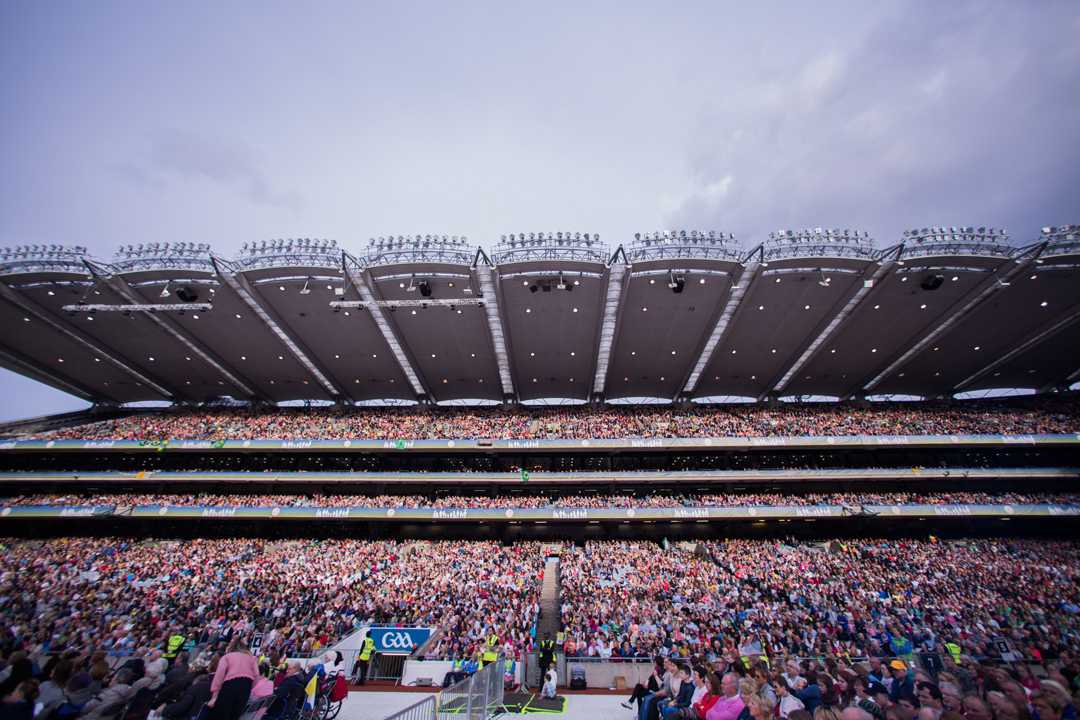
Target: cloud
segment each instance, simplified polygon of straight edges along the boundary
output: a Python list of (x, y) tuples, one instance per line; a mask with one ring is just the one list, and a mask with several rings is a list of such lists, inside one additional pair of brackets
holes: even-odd
[(171, 131), (160, 135), (152, 141), (148, 159), (143, 163), (134, 162), (115, 165), (114, 171), (125, 181), (154, 188), (161, 188), (167, 179), (206, 181), (239, 189), (252, 203), (296, 211), (303, 205), (302, 196), (296, 191), (277, 188), (269, 181), (249, 147), (180, 131)]
[(668, 211), (667, 226), (724, 229), (753, 241), (780, 227), (845, 226), (872, 230), (882, 245), (896, 240), (903, 228), (919, 224), (1010, 226), (1017, 242), (1031, 240), (1040, 225), (1077, 221), (1075, 204), (1066, 190), (1080, 182), (1080, 123), (1075, 123), (1080, 83), (1080, 51), (1073, 39), (1080, 28), (1080, 16), (1074, 4), (1039, 4), (961, 2), (931, 6), (916, 3), (879, 22), (862, 35), (820, 45), (812, 54), (785, 58), (767, 67), (750, 69), (745, 83), (732, 89), (722, 107), (706, 109), (684, 149), (694, 190), (660, 202)]

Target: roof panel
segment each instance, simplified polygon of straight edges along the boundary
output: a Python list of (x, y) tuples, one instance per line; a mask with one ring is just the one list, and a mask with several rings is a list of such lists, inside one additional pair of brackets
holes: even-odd
[[(519, 400), (563, 398), (587, 399), (593, 379), (606, 280), (606, 267), (594, 264), (547, 262), (543, 263), (521, 263), (498, 266), (501, 307)], [(561, 270), (567, 289), (556, 288)]]
[(823, 260), (824, 264), (835, 267), (825, 272), (783, 262), (772, 262), (758, 274), (734, 317), (726, 335), (717, 346), (703, 373), (695, 393), (699, 397), (726, 395), (761, 396), (769, 391), (790, 365), (825, 326), (837, 310), (855, 290), (865, 262)]
[[(270, 306), (292, 334), (312, 356), (318, 367), (323, 368), (352, 400), (392, 399), (412, 399), (414, 395), (369, 311), (360, 309), (333, 311), (328, 304), (335, 299), (334, 288), (341, 285), (340, 280), (329, 282), (327, 278), (312, 279), (290, 272), (288, 278), (256, 283), (254, 287), (263, 302)], [(308, 293), (302, 293), (306, 283)]]
[(616, 338), (613, 344), (605, 393), (607, 397), (676, 397), (681, 390), (715, 321), (730, 288), (731, 275), (721, 270), (687, 269), (684, 262), (678, 267), (685, 282), (682, 293), (675, 293), (668, 285), (667, 269), (658, 265), (643, 273), (635, 267), (624, 294)]
[[(391, 307), (387, 317), (395, 328), (424, 384), (435, 401), (462, 399), (502, 399), (502, 392), (484, 307), (476, 304), (447, 305), (433, 304), (426, 307)], [(372, 269), (376, 294), (388, 302), (425, 300), (415, 281), (426, 281), (432, 301), (456, 300), (471, 301), (477, 297), (469, 268), (462, 266), (430, 266), (426, 272), (402, 274), (400, 266), (385, 266)]]
[[(994, 263), (956, 258), (935, 262), (910, 262), (904, 267), (899, 267), (877, 282), (848, 319), (797, 375), (786, 389), (790, 394), (844, 396), (858, 389), (914, 343), (951, 314), (986, 278)], [(933, 290), (934, 283), (923, 284), (923, 280), (934, 275), (942, 275), (944, 281)]]
[(883, 393), (952, 394), (958, 385), (993, 361), (1080, 307), (1080, 277), (1076, 268), (1056, 266), (1036, 268), (1017, 277), (1007, 286), (1002, 286), (953, 327), (881, 382), (873, 391)]

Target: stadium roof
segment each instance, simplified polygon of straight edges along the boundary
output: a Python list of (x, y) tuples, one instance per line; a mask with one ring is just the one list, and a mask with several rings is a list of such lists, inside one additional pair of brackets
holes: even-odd
[(156, 400), (204, 402), (227, 396), (247, 400), (514, 400), (652, 397), (683, 399), (723, 396), (904, 394), (930, 397), (998, 387), (1050, 390), (1080, 378), (1080, 225), (1044, 229), (1037, 241), (1023, 247), (1011, 246), (1002, 232), (981, 228), (924, 228), (907, 232), (899, 244), (878, 251), (865, 234), (839, 230), (783, 231), (749, 250), (724, 233), (647, 233), (612, 252), (595, 236), (566, 233), (514, 234), (497, 244), (490, 256), (463, 238), (428, 236), (378, 238), (356, 256), (324, 240), (271, 241), (247, 246), (239, 257), (226, 259), (195, 243), (124, 246), (108, 264), (89, 258), (84, 248), (31, 246), (0, 251), (0, 365), (91, 401), (121, 403)]

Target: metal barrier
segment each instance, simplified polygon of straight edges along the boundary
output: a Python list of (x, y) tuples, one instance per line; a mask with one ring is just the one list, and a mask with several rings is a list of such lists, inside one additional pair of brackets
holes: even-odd
[(438, 720), (437, 703), (434, 695), (427, 695), (425, 698), (393, 714), (386, 716), (385, 720)]
[(439, 701), (438, 716), (440, 720), (458, 719), (463, 720), (485, 720), (500, 712), (503, 705), (505, 661), (501, 655), (496, 661), (486, 665), (478, 672), (441, 692)]
[(397, 681), (401, 679), (402, 673), (408, 655), (395, 655), (375, 654), (368, 668), (366, 680), (392, 680)]

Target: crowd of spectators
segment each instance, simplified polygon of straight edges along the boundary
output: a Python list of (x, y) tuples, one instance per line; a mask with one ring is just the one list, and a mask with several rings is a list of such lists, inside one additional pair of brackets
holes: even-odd
[(955, 643), (963, 653), (976, 657), (998, 656), (992, 641), (1006, 637), (1027, 657), (1050, 659), (1070, 655), (1080, 646), (1080, 545), (1073, 542), (975, 540), (950, 542), (902, 540), (872, 540), (794, 543), (734, 540), (687, 547), (624, 541), (596, 541), (562, 554), (564, 648), (568, 656), (629, 657), (660, 655), (681, 658), (703, 655), (711, 662), (735, 655), (799, 656), (904, 657), (921, 652), (943, 652), (946, 643)]
[(220, 494), (214, 493), (190, 494), (104, 493), (96, 494), (37, 494), (0, 498), (0, 506), (148, 506), (159, 505), (220, 507), (377, 508), (426, 509), (542, 509), (546, 508), (593, 509), (641, 507), (656, 508), (754, 506), (809, 506), (820, 505), (845, 506), (922, 504), (927, 505), (1039, 504), (1080, 505), (1080, 495), (1073, 493), (1031, 493), (1009, 492), (946, 491), (942, 492), (847, 492), (794, 494), (781, 492), (648, 494), (482, 495), (372, 495)]
[(1070, 433), (1080, 430), (1080, 404), (1071, 398), (1014, 400), (1009, 402), (903, 403), (862, 405), (822, 404), (767, 406), (753, 405), (697, 406), (687, 409), (666, 407), (456, 408), (395, 408), (221, 409), (140, 414), (47, 432), (35, 437), (51, 439), (107, 439), (130, 440), (201, 439), (207, 440), (356, 438), (389, 440), (426, 438), (449, 439), (487, 438), (502, 439), (611, 439), (635, 437), (655, 438), (963, 434), (1027, 434)]
[(176, 632), (212, 648), (235, 637), (263, 633), (262, 652), (293, 656), (314, 654), (358, 627), (373, 623), (437, 627), (443, 634), (430, 656), (473, 654), (492, 633), (514, 653), (531, 645), (543, 559), (539, 544), (415, 542), (337, 540), (277, 541), (247, 539), (176, 541), (72, 538), (42, 541), (4, 541), (0, 558), (0, 657), (22, 649), (34, 657), (66, 650), (92, 650), (120, 656), (145, 652)]

